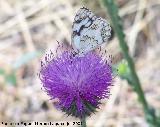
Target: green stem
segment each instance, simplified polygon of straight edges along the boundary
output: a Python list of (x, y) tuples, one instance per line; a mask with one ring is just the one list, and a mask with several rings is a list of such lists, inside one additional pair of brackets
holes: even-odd
[(132, 80), (131, 81), (133, 87), (137, 94), (138, 94), (139, 100), (143, 107), (144, 111), (146, 115), (146, 118), (148, 122), (155, 127), (156, 127), (160, 126), (157, 122), (158, 121), (155, 115), (154, 111), (152, 112), (145, 98), (145, 96), (140, 83), (138, 76), (137, 76), (134, 63), (130, 55), (129, 54), (128, 47), (125, 40), (125, 34), (123, 32), (122, 23), (121, 19), (118, 15), (118, 7), (115, 5), (114, 0), (103, 0), (103, 2), (107, 9), (111, 19), (113, 26), (115, 32), (119, 40), (119, 44), (121, 49), (122, 49), (122, 54), (123, 52), (124, 57), (128, 63), (128, 67), (129, 67)]
[(80, 126), (83, 127), (87, 127), (86, 124), (86, 118), (84, 116), (81, 120), (82, 125)]

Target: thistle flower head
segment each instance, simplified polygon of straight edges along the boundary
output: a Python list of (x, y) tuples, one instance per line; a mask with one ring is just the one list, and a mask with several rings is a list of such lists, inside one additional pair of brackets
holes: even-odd
[(52, 99), (58, 98), (58, 103), (56, 103), (56, 107), (67, 113), (68, 115), (72, 115), (80, 118), (88, 116), (92, 113), (96, 111), (96, 108), (99, 108), (99, 106), (101, 99), (108, 98), (110, 94), (110, 87), (112, 84), (113, 77), (112, 76), (112, 68), (110, 64), (104, 60), (103, 60), (101, 56), (100, 56), (94, 52), (90, 52), (81, 57), (77, 56), (73, 56), (73, 54), (72, 53), (68, 51), (64, 51), (62, 54), (52, 59), (45, 67), (41, 67), (40, 75), (40, 79), (46, 91), (51, 98)]

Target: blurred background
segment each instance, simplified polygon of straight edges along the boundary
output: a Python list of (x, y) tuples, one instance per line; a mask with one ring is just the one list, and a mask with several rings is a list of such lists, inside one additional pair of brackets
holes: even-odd
[[(72, 117), (68, 117), (60, 111), (56, 110), (53, 105), (54, 101), (49, 100), (49, 98), (41, 88), (42, 86), (37, 75), (40, 67), (40, 61), (46, 50), (50, 48), (56, 49), (57, 45), (56, 39), (57, 40), (64, 43), (67, 47), (71, 42), (71, 27), (76, 12), (80, 7), (85, 6), (93, 11), (97, 15), (109, 20), (107, 13), (102, 4), (101, 1), (95, 0), (82, 0), (84, 1), (76, 0), (0, 0), (0, 121), (12, 122), (27, 121), (68, 121), (70, 122), (79, 120)], [(150, 105), (156, 108), (157, 111), (160, 115), (160, 35), (160, 0), (115, 0), (119, 8), (119, 14), (122, 18), (123, 22), (124, 30), (126, 34), (126, 39), (128, 43), (130, 54), (134, 59), (137, 72), (147, 99)], [(112, 94), (109, 100), (102, 100), (103, 103), (97, 113), (92, 115), (91, 117), (87, 119), (87, 123), (88, 127), (149, 127), (145, 120), (142, 108), (137, 99), (137, 95), (131, 88), (126, 81), (117, 76), (111, 91)], [(123, 62), (123, 57), (119, 47), (117, 37), (115, 35), (104, 48), (114, 57), (114, 63)]]

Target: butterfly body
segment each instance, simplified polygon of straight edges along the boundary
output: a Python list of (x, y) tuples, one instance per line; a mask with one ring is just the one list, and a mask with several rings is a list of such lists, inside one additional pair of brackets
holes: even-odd
[(100, 17), (95, 16), (89, 9), (82, 7), (84, 8), (80, 8), (76, 15), (74, 19), (74, 22), (72, 28), (73, 32), (72, 33), (72, 44), (75, 51), (79, 53), (77, 54), (84, 54), (96, 48), (100, 45), (105, 42), (107, 42), (108, 39), (111, 35), (111, 28), (108, 22)]

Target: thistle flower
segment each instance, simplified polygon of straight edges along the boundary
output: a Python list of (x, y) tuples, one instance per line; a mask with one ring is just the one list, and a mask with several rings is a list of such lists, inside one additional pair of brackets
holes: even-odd
[(113, 79), (112, 74), (112, 68), (110, 63), (109, 65), (109, 61), (106, 62), (102, 57), (94, 52), (89, 52), (83, 56), (79, 57), (80, 56), (75, 56), (70, 52), (65, 50), (62, 54), (50, 60), (46, 66), (41, 67), (40, 75), (40, 79), (47, 93), (51, 98), (52, 99), (57, 99), (58, 97), (58, 103), (56, 103), (56, 108), (60, 109), (68, 114), (76, 117), (83, 118), (91, 115), (91, 113), (94, 113), (101, 103), (100, 104), (101, 99), (108, 98), (109, 98), (110, 92), (110, 87), (112, 84)]

